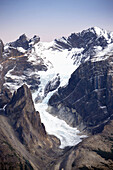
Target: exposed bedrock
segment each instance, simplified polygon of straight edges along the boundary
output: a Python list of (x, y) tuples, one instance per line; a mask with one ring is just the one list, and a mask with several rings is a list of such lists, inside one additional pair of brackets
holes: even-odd
[(106, 60), (95, 62), (93, 62), (89, 61), (83, 64), (72, 74), (67, 86), (62, 88), (59, 88), (57, 92), (51, 97), (49, 101), (49, 105), (50, 105), (48, 109), (50, 113), (56, 115), (61, 118), (65, 120), (68, 123), (73, 126), (77, 126), (81, 129), (83, 130), (83, 129), (87, 128), (87, 130), (93, 133), (101, 132), (103, 128), (106, 123), (107, 122), (112, 118), (113, 110), (113, 71), (112, 73), (113, 67), (113, 63), (112, 65), (113, 57), (111, 56)]

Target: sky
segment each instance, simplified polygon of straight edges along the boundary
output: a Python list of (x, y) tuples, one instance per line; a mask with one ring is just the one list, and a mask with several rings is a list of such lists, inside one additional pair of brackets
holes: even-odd
[(34, 37), (32, 36), (36, 35), (40, 36), (42, 42), (43, 41), (49, 41), (47, 42), (54, 40), (55, 38), (59, 38), (63, 36), (68, 36), (72, 33), (75, 32), (79, 32), (85, 29), (95, 26), (111, 31), (113, 31), (113, 0), (0, 0), (0, 37), (3, 41), (5, 43), (10, 42), (15, 40), (21, 35), (25, 33), (29, 38)]

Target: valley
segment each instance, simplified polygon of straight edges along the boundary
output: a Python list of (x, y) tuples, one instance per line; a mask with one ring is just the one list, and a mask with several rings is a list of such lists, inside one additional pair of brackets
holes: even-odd
[(0, 131), (1, 129), (0, 138), (1, 147), (0, 152), (0, 169), (39, 169), (58, 170), (63, 169), (67, 170), (90, 169), (113, 169), (113, 163), (112, 154), (113, 146), (112, 134), (113, 128), (113, 56), (113, 32), (108, 32), (97, 27), (93, 27), (78, 33), (73, 33), (68, 37), (63, 37), (50, 42), (41, 42), (40, 37), (35, 35), (34, 37), (30, 39), (24, 34), (19, 37), (16, 41), (4, 45), (1, 39), (0, 42), (0, 75), (1, 79), (0, 86)]

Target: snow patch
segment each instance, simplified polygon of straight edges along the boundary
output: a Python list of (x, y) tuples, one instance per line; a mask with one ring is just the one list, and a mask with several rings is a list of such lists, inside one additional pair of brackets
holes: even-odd
[(25, 53), (27, 51), (21, 47), (17, 47), (17, 50), (23, 53)]
[(0, 71), (2, 71), (3, 67), (0, 63)]
[(95, 27), (91, 28), (91, 31), (96, 33), (99, 37), (102, 36), (107, 40), (108, 40), (108, 43), (112, 42), (111, 41), (111, 39), (109, 39), (108, 34), (108, 32), (107, 31), (102, 29), (98, 27)]
[(101, 48), (99, 49), (98, 47), (96, 50), (96, 55), (90, 60), (93, 62), (102, 61), (100, 60), (105, 60), (109, 57), (112, 52), (113, 54), (113, 43), (109, 44), (105, 49), (101, 50)]

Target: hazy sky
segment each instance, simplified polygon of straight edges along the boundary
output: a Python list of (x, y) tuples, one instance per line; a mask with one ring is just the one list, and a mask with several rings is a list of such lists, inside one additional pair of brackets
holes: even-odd
[(5, 43), (7, 42), (16, 40), (20, 35), (24, 33), (29, 37), (31, 38), (35, 34), (40, 36), (41, 37), (41, 41), (50, 41), (56, 39), (54, 38), (59, 38), (62, 36), (66, 36), (70, 35), (70, 33), (74, 32), (78, 32), (93, 26), (97, 26), (104, 29), (108, 30), (113, 31), (113, 0), (0, 0), (0, 37)]

